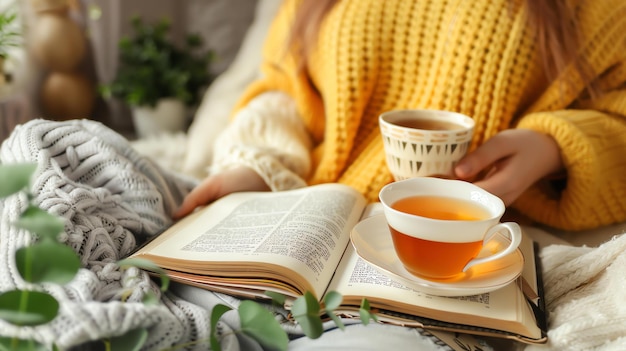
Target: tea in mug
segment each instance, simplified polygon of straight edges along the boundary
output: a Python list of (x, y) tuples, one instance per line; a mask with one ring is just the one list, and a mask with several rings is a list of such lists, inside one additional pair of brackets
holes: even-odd
[[(521, 226), (513, 222), (500, 222), (506, 208), (501, 199), (478, 186), (467, 181), (429, 177), (414, 177), (408, 179), (389, 183), (380, 190), (379, 197), (393, 244), (394, 251), (407, 271), (428, 280), (437, 280), (454, 281), (473, 274), (472, 267), (501, 259), (517, 250), (522, 238)], [(493, 243), (496, 235), (508, 236), (509, 244), (486, 249), (484, 243)], [(478, 197), (480, 201), (474, 201)]]
[[(396, 230), (390, 226), (390, 230), (397, 254), (407, 270), (413, 274), (431, 279), (446, 279), (459, 274), (468, 262), (477, 256), (482, 248), (482, 240), (469, 242), (459, 242), (431, 241), (407, 235)], [(441, 220), (449, 220), (474, 221), (489, 218), (490, 214), (486, 209), (468, 200), (435, 196), (410, 196), (394, 202), (391, 207), (402, 212), (429, 218)]]
[(396, 249), (396, 253), (405, 267), (410, 273), (430, 279), (446, 279), (451, 278), (459, 274), (468, 262), (477, 256), (480, 252), (482, 248), (482, 241), (456, 243), (431, 241), (418, 238), (403, 234), (389, 226), (394, 246)]
[(459, 124), (447, 121), (442, 120), (430, 119), (417, 119), (407, 118), (395, 121), (393, 124), (403, 127), (415, 129), (428, 130), (458, 130), (466, 128)]

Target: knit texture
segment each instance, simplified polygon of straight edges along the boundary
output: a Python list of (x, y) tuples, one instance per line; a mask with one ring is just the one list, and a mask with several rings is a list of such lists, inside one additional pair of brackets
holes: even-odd
[[(150, 331), (144, 350), (160, 350), (189, 341), (209, 338), (209, 315), (207, 310), (169, 294), (161, 294), (159, 288), (146, 273), (135, 268), (122, 270), (115, 262), (125, 257), (142, 242), (158, 233), (173, 222), (169, 215), (180, 203), (183, 196), (196, 184), (189, 179), (172, 174), (136, 152), (125, 139), (97, 122), (79, 121), (59, 122), (34, 120), (16, 128), (0, 149), (0, 164), (31, 162), (38, 165), (32, 187), (36, 203), (43, 209), (61, 217), (65, 222), (65, 232), (59, 240), (75, 250), (79, 256), (82, 267), (75, 279), (65, 286), (46, 284), (43, 288), (60, 302), (61, 306), (58, 316), (51, 323), (35, 328), (19, 328), (0, 320), (0, 335), (33, 338), (47, 345), (54, 343), (63, 349), (80, 346), (90, 349), (88, 342), (122, 334), (142, 326)], [(12, 224), (27, 206), (26, 195), (16, 195), (0, 200), (0, 288), (2, 292), (16, 288), (28, 288), (28, 284), (22, 280), (15, 265), (14, 254), (17, 249), (32, 242), (33, 238), (28, 231), (16, 229)], [(152, 305), (142, 304), (142, 299), (149, 291), (160, 297), (161, 303)], [(207, 343), (188, 347), (188, 350), (207, 350)], [(224, 330), (232, 330), (228, 325), (223, 325)], [(126, 295), (127, 299), (122, 303), (121, 295)], [(236, 345), (228, 350), (238, 350)]]
[(319, 36), (319, 46), (314, 49), (305, 71), (298, 71), (298, 59), (284, 48), (297, 0), (286, 2), (272, 26), (264, 52), (263, 77), (250, 86), (238, 104), (238, 109), (263, 92), (278, 90), (285, 92), (295, 100), (298, 112), (314, 141), (313, 170), (307, 178), (307, 183), (339, 182), (351, 185), (372, 200), (376, 200), (381, 187), (392, 180), (386, 165), (376, 118), (384, 111), (407, 108), (430, 108), (456, 111), (474, 117), (476, 128), (471, 148), (476, 147), (498, 132), (511, 127), (528, 128), (550, 134), (560, 145), (567, 170), (567, 187), (556, 200), (540, 187), (532, 188), (514, 205), (535, 220), (558, 228), (583, 229), (626, 220), (626, 209), (622, 200), (626, 194), (626, 160), (621, 156), (626, 144), (626, 110), (624, 86), (626, 79), (626, 3), (619, 0), (582, 1), (577, 10), (583, 33), (581, 52), (587, 58), (599, 84), (607, 92), (597, 101), (584, 100), (583, 89), (571, 67), (553, 82), (547, 82), (543, 74), (533, 32), (527, 25), (527, 12), (523, 1), (491, 0), (463, 1), (433, 1), (379, 0), (339, 1), (323, 21)]
[(544, 279), (547, 307), (549, 313), (548, 345), (528, 347), (526, 351), (553, 351), (596, 350), (611, 351), (626, 350), (626, 275), (624, 271), (626, 264), (626, 234), (622, 234), (596, 248), (555, 245), (543, 249), (540, 256), (544, 267)]
[(310, 171), (310, 164), (309, 151), (311, 147), (310, 138), (298, 117), (293, 100), (284, 93), (276, 92), (269, 92), (258, 96), (239, 112), (237, 117), (219, 136), (215, 141), (216, 146), (213, 157), (214, 162), (211, 166), (211, 172), (219, 172), (234, 166), (246, 166), (252, 169), (261, 176), (272, 191), (277, 191), (298, 188), (308, 185), (303, 179)]

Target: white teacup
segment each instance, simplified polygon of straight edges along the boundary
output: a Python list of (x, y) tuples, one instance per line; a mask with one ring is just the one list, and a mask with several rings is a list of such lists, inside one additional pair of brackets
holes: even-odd
[(379, 116), (379, 125), (383, 140), (387, 165), (396, 181), (421, 176), (452, 176), (454, 167), (459, 160), (466, 154), (472, 138), (475, 123), (473, 119), (460, 113), (438, 110), (416, 110), (396, 110), (385, 112)]
[[(506, 208), (501, 199), (477, 186), (469, 182), (431, 177), (419, 177), (391, 183), (381, 189), (379, 197), (383, 207), (385, 217), (390, 229), (396, 253), (407, 270), (413, 274), (428, 279), (449, 279), (467, 271), (470, 267), (498, 259), (515, 251), (521, 242), (522, 234), (520, 226), (515, 222), (499, 223)], [(507, 247), (483, 257), (477, 258), (482, 249), (498, 233), (508, 236), (510, 243)]]

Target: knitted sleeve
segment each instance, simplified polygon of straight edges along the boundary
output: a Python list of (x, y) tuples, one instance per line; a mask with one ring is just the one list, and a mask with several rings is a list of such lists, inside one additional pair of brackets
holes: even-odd
[(538, 183), (515, 202), (514, 206), (533, 219), (549, 225), (571, 230), (587, 229), (622, 221), (626, 218), (626, 184), (623, 179), (626, 174), (626, 118), (626, 90), (610, 93), (592, 104), (586, 105), (590, 109), (566, 110), (551, 112), (539, 112), (528, 115), (520, 121), (517, 128), (526, 128), (549, 134), (555, 138), (561, 149), (562, 158), (567, 171), (566, 185), (558, 198), (552, 197), (545, 187)]
[[(553, 84), (518, 123), (516, 128), (526, 128), (549, 134), (558, 142), (567, 173), (564, 187), (556, 197), (551, 195), (545, 184), (539, 183), (517, 200), (514, 206), (532, 218), (543, 223), (568, 230), (579, 230), (592, 228), (626, 220), (626, 156), (626, 72), (626, 22), (624, 15), (626, 8), (623, 2), (609, 0), (588, 3), (589, 7), (585, 13), (595, 12), (597, 16), (590, 16), (581, 24), (584, 35), (581, 45), (581, 53), (587, 57), (588, 63), (595, 73), (595, 82), (600, 91), (594, 98), (581, 97), (581, 89), (563, 89), (563, 85)], [(563, 79), (576, 80), (576, 74), (565, 71)], [(560, 107), (563, 98), (572, 100), (566, 107)]]
[(233, 121), (220, 135), (216, 141), (214, 155), (214, 163), (211, 169), (213, 173), (226, 169), (238, 166), (246, 166), (256, 171), (265, 181), (273, 191), (290, 189), (305, 186), (303, 178), (307, 176), (311, 167), (309, 154), (311, 147), (311, 142), (309, 136), (300, 119), (292, 99), (286, 94), (279, 92), (266, 92), (253, 99), (243, 108), (239, 110)]

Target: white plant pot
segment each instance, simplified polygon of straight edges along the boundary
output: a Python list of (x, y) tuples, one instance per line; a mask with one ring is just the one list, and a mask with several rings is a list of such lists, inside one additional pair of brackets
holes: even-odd
[(182, 101), (172, 98), (165, 98), (158, 101), (157, 105), (153, 107), (144, 106), (132, 108), (132, 115), (136, 133), (138, 138), (145, 138), (151, 136), (156, 136), (165, 133), (173, 133), (185, 130), (187, 123), (187, 115), (186, 107)]

